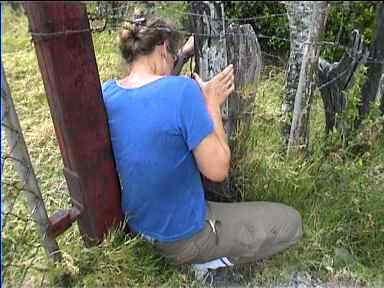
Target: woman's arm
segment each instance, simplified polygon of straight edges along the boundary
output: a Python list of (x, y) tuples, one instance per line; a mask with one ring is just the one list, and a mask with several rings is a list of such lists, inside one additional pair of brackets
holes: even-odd
[(180, 50), (177, 55), (177, 57), (172, 73), (172, 75), (177, 75), (181, 72), (184, 65), (188, 60), (189, 58), (193, 56), (194, 52), (194, 36), (190, 36), (188, 40)]
[(202, 90), (204, 95), (207, 109), (214, 125), (214, 131), (209, 135), (194, 149), (193, 153), (200, 171), (208, 178), (213, 181), (220, 182), (224, 180), (228, 175), (230, 164), (231, 152), (227, 142), (225, 131), (223, 125), (220, 107), (228, 96), (234, 91), (234, 81), (233, 66), (230, 65), (208, 82), (203, 82), (198, 74), (194, 74), (194, 78), (198, 83)]

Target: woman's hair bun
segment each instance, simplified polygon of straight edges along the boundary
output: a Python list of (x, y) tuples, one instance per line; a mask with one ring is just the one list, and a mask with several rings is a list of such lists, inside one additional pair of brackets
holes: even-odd
[(131, 20), (133, 21), (126, 21), (123, 25), (123, 29), (120, 33), (120, 41), (127, 41), (128, 39), (137, 40), (139, 32), (140, 32), (140, 25), (142, 24), (135, 24), (137, 23), (141, 23), (135, 20)]
[(153, 15), (139, 13), (135, 15), (131, 20), (126, 21), (123, 25), (123, 30), (120, 31), (119, 38), (119, 46), (123, 57), (128, 64), (131, 63), (141, 55), (148, 55), (153, 51), (156, 45), (159, 45), (167, 41), (169, 49), (172, 54), (175, 54), (179, 45), (181, 37), (174, 28), (174, 25)]

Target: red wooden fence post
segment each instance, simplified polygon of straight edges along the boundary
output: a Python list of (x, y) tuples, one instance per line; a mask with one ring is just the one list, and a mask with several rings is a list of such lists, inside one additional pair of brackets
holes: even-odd
[(111, 146), (105, 108), (102, 97), (101, 86), (94, 52), (91, 32), (86, 10), (85, 4), (80, 2), (50, 2), (24, 2), (25, 11), (28, 17), (32, 38), (34, 43), (56, 133), (64, 163), (64, 172), (70, 193), (76, 216), (76, 211), (80, 211), (79, 224), (80, 231), (87, 245), (99, 242), (112, 226), (121, 222), (122, 214), (120, 203), (120, 188)]

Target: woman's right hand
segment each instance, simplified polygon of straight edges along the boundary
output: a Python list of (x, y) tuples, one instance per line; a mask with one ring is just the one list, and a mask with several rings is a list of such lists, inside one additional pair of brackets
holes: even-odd
[(193, 74), (194, 78), (197, 82), (202, 90), (206, 101), (207, 106), (218, 106), (222, 105), (228, 96), (233, 92), (235, 88), (234, 83), (234, 73), (233, 66), (232, 63), (210, 80), (206, 82), (203, 81), (197, 73)]

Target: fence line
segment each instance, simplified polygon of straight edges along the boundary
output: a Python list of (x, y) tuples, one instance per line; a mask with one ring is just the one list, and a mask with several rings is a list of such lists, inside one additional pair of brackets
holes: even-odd
[[(46, 33), (38, 32), (40, 33), (31, 32), (30, 34), (34, 37), (47, 39), (48, 38), (64, 35), (78, 34), (86, 32), (93, 32), (99, 33), (104, 31), (98, 31), (98, 28), (90, 28), (92, 29), (72, 30), (66, 30), (50, 33)], [(253, 39), (255, 37), (247, 33), (233, 33), (229, 32), (218, 35), (214, 35), (207, 33), (196, 33), (189, 31), (176, 29), (175, 32), (189, 36), (198, 36), (214, 38), (219, 38), (225, 36), (241, 36), (245, 38), (249, 37)], [(327, 41), (320, 41), (314, 42), (305, 41), (299, 42), (305, 45), (326, 46), (331, 46), (335, 48), (347, 50), (352, 48), (338, 43)], [(281, 41), (290, 42), (290, 39), (276, 36), (270, 36), (262, 34), (256, 34), (257, 39), (261, 39), (279, 40)], [(383, 63), (382, 61), (378, 61), (374, 59), (369, 62), (372, 63)], [(118, 25), (113, 28), (125, 28), (125, 25)], [(5, 55), (17, 54), (19, 52), (9, 52)], [(147, 27), (146, 30), (159, 30), (156, 28), (151, 28)], [(301, 49), (297, 49), (297, 51), (301, 52)]]
[[(14, 193), (12, 198), (11, 194), (4, 198), (3, 205), (3, 209), (1, 214), (2, 220), (2, 231), (4, 231), (5, 226), (8, 222), (10, 216), (24, 222), (23, 235), (30, 229), (29, 222), (31, 221), (36, 224), (39, 232), (42, 245), (48, 256), (56, 260), (60, 258), (60, 253), (58, 245), (55, 239), (48, 236), (49, 221), (46, 209), (32, 165), (16, 111), (14, 105), (8, 84), (6, 80), (4, 70), (2, 64), (1, 71), (1, 99), (2, 113), (1, 121), (2, 137), (6, 136), (8, 144), (8, 155), (5, 155), (3, 148), (1, 157), (2, 179), (2, 198), (5, 191), (8, 194)], [(14, 165), (17, 175), (19, 179), (18, 183), (22, 184), (20, 188), (14, 183), (10, 183), (4, 180), (3, 170), (6, 163), (10, 159)], [(13, 211), (18, 200), (23, 193), (26, 196), (29, 212), (26, 218), (17, 214)], [(10, 254), (5, 260), (4, 272), (5, 276), (15, 256)], [(25, 269), (23, 279), (29, 269)], [(3, 184), (8, 188), (3, 190)], [(2, 134), (5, 129), (5, 135)], [(6, 252), (11, 253), (11, 251)]]
[[(37, 36), (45, 38), (54, 37), (61, 35), (68, 35), (78, 33), (82, 33), (86, 31), (91, 31), (96, 32), (91, 29), (83, 29), (81, 30), (67, 30), (51, 33), (37, 33), (31, 32), (31, 36)], [(322, 89), (332, 84), (347, 73), (350, 72), (348, 68), (336, 76), (336, 77), (325, 83), (322, 84), (317, 88)], [(337, 48), (343, 48), (346, 52), (351, 48), (338, 44), (334, 42), (326, 41), (321, 41), (316, 45), (334, 46)], [(368, 56), (367, 60), (358, 61), (361, 63), (359, 64), (372, 63), (383, 64), (384, 62)], [(291, 41), (289, 39), (276, 37), (274, 36), (269, 36), (260, 34), (256, 36), (269, 39), (276, 39), (280, 40)], [(249, 35), (248, 33), (227, 33), (224, 35), (239, 36)], [(192, 35), (203, 36), (210, 36), (210, 34), (203, 34), (188, 32)], [(269, 56), (278, 58), (278, 57), (266, 52), (261, 52)], [(301, 43), (308, 45), (312, 43), (305, 41)], [(188, 31), (180, 30), (175, 30), (182, 33)], [(253, 59), (253, 56), (247, 56), (243, 58), (248, 58)], [(334, 112), (332, 111), (327, 111), (323, 108), (322, 112)], [(302, 52), (300, 48), (296, 49), (300, 52)], [(239, 90), (235, 90), (235, 92), (239, 92)], [(317, 110), (311, 109), (313, 111)]]
[[(32, 37), (38, 36), (44, 38), (56, 37), (60, 35), (66, 35), (78, 33), (82, 33), (86, 31), (95, 31), (91, 29), (85, 29), (81, 30), (67, 30), (51, 33), (37, 33), (31, 32)], [(335, 46), (335, 48), (341, 48), (348, 52), (349, 47), (345, 46), (341, 46), (341, 45), (334, 42), (326, 41), (327, 42), (321, 41), (317, 43), (306, 41), (300, 42), (305, 45), (309, 45), (313, 43), (319, 46)], [(349, 70), (345, 70), (333, 79), (327, 82), (322, 84), (318, 89), (322, 89), (329, 85), (333, 83), (340, 78), (345, 74), (349, 72)], [(279, 40), (283, 40), (289, 42), (291, 39), (282, 38), (274, 36), (269, 36), (261, 34), (257, 34), (257, 38), (262, 38)], [(189, 32), (182, 30), (176, 30), (177, 32), (182, 33), (187, 33), (191, 35), (201, 36), (212, 37), (211, 34), (199, 33), (195, 33)], [(360, 63), (373, 63), (382, 64), (384, 61), (377, 60), (371, 57), (366, 60), (360, 61)], [(243, 36), (253, 37), (247, 33), (226, 33), (223, 35), (232, 36)], [(297, 50), (302, 53), (302, 50), (298, 48)], [(152, 30), (150, 29), (156, 30), (156, 28), (146, 28)], [(252, 58), (252, 55), (245, 58)], [(215, 37), (223, 37), (218, 35)]]
[[(322, 89), (332, 84), (342, 77), (347, 73), (350, 72), (347, 66), (347, 69), (338, 74), (335, 78), (333, 78), (327, 82), (324, 83), (319, 86), (318, 85), (318, 89)], [(361, 61), (360, 64), (371, 63), (376, 63), (383, 64), (383, 61), (376, 61), (378, 60), (372, 61), (367, 60), (365, 61)], [(21, 160), (8, 155), (3, 159), (11, 159), (15, 161), (20, 162), (23, 166), (23, 162)], [(328, 111), (325, 109), (315, 109), (311, 108), (311, 111), (316, 111), (320, 110), (322, 112), (333, 112), (332, 110)], [(53, 37), (57, 36), (57, 33), (44, 33), (45, 35), (43, 36), (49, 36), (53, 35)], [(262, 51), (262, 53), (272, 57), (278, 58), (278, 57), (269, 53), (265, 52)], [(242, 58), (248, 59), (246, 58), (252, 59), (255, 57), (251, 56), (245, 56), (247, 57), (242, 56)], [(10, 129), (14, 129), (11, 127), (7, 126), (7, 124), (2, 124), (5, 128)], [(234, 93), (237, 93), (241, 91), (236, 89)], [(254, 92), (256, 92), (257, 88), (256, 87)], [(280, 112), (276, 112), (274, 113), (278, 113)], [(12, 131), (16, 131), (18, 130), (14, 130)], [(61, 31), (60, 34), (62, 34)], [(4, 161), (3, 164), (4, 166)]]
[[(319, 90), (324, 88), (332, 84), (342, 77), (346, 74), (350, 72), (350, 71), (349, 67), (346, 67), (346, 69), (338, 74), (337, 76), (319, 86), (318, 87)], [(40, 36), (45, 37), (55, 37), (58, 35), (62, 35), (66, 33), (71, 34), (71, 32), (74, 33), (82, 33), (83, 31), (74, 30), (74, 31), (69, 30), (67, 31), (60, 32), (54, 33), (39, 33)], [(378, 63), (382, 65), (383, 61), (371, 60), (372, 61), (364, 60), (364, 58), (358, 62), (361, 64), (370, 63)], [(317, 109), (313, 107), (311, 107), (311, 111), (316, 112), (314, 111), (327, 112), (335, 112), (332, 110), (328, 110), (324, 108), (320, 109)], [(249, 34), (237, 33), (239, 34), (233, 33), (234, 34), (228, 33), (230, 35), (247, 35)], [(332, 45), (332, 43), (328, 41), (325, 45)], [(255, 57), (251, 56), (247, 56), (246, 59), (248, 58), (252, 59)], [(237, 93), (241, 91), (240, 90), (236, 90), (233, 92)], [(197, 35), (204, 35), (204, 36), (209, 34), (194, 34)], [(305, 44), (310, 44), (310, 42), (306, 41)], [(277, 112), (274, 113), (281, 113), (281, 111)], [(32, 36), (35, 34), (31, 32)], [(348, 47), (344, 48), (348, 50)], [(256, 87), (254, 92), (257, 90)], [(298, 50), (301, 52), (300, 48)], [(289, 41), (288, 39), (285, 40)]]
[[(213, 17), (209, 15), (190, 12), (185, 12), (170, 8), (166, 6), (152, 6), (147, 8), (150, 12), (158, 11), (163, 12), (164, 10), (181, 15), (193, 17), (207, 18), (210, 21), (217, 21), (222, 22), (223, 20), (227, 22), (244, 22), (257, 20), (264, 19), (279, 17), (283, 17), (287, 16), (287, 13), (276, 13), (268, 15), (261, 16), (245, 17)], [(125, 6), (115, 7), (110, 7), (106, 6), (105, 9), (109, 12), (114, 12), (127, 11), (129, 6), (134, 4), (131, 3), (139, 2), (141, 1), (132, 1)], [(344, 3), (332, 1), (328, 4), (331, 6), (345, 6)], [(266, 1), (275, 4), (279, 4), (284, 8), (285, 4), (280, 2), (272, 1)], [(121, 17), (127, 17), (122, 13)], [(113, 15), (109, 17), (120, 17), (114, 15)], [(98, 15), (95, 11), (93, 14)]]
[[(184, 30), (180, 29), (176, 29), (176, 32), (186, 36), (190, 36), (194, 35), (204, 37), (216, 38), (220, 38), (224, 36), (241, 36), (245, 38), (253, 38), (253, 36), (248, 33), (234, 33), (230, 32), (222, 33), (219, 35), (214, 35), (207, 33), (196, 33), (192, 31)], [(343, 49), (348, 52), (348, 50), (352, 48), (340, 43), (340, 35), (337, 35), (335, 40), (333, 43), (332, 41), (320, 40), (315, 43), (306, 41), (298, 42), (305, 45), (310, 45), (312, 44), (319, 47), (326, 46), (332, 47), (336, 49)], [(108, 30), (120, 29), (128, 28), (124, 23), (115, 24), (111, 24), (105, 23), (105, 27), (97, 28), (91, 28), (91, 31), (94, 32), (102, 32), (109, 26)], [(289, 43), (291, 42), (291, 38), (285, 38), (273, 35), (266, 35), (262, 33), (256, 33), (256, 37), (259, 39), (277, 40)], [(125, 22), (130, 24), (135, 23), (134, 18), (135, 14), (132, 14), (121, 17), (117, 16), (106, 16), (110, 19), (120, 20), (120, 22)], [(103, 17), (99, 16), (95, 16), (91, 13), (89, 13), (90, 21), (91, 23), (98, 18)], [(152, 28), (146, 27), (147, 30), (156, 30), (156, 28)], [(189, 15), (194, 15), (194, 13), (186, 13)], [(274, 14), (276, 17), (282, 14)], [(101, 29), (100, 31), (97, 29)]]

